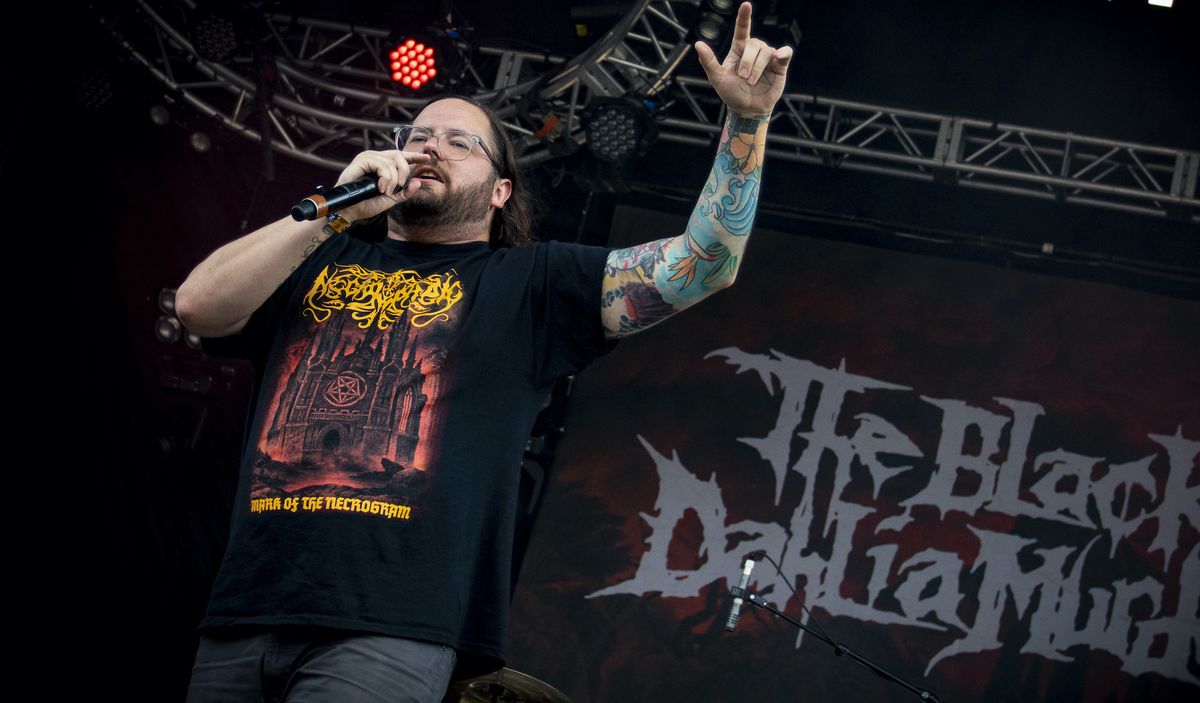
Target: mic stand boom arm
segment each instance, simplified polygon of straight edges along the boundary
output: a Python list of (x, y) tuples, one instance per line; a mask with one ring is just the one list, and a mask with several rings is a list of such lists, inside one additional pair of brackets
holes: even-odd
[(775, 615), (780, 617), (832, 647), (836, 655), (847, 657), (886, 680), (893, 681), (911, 692), (922, 700), (932, 703), (941, 703), (941, 699), (930, 691), (915, 686), (887, 671), (841, 644), (835, 642), (826, 636), (795, 619), (771, 605), (760, 596), (747, 590), (735, 587), (731, 589), (731, 594), (736, 597), (740, 596), (746, 601)]

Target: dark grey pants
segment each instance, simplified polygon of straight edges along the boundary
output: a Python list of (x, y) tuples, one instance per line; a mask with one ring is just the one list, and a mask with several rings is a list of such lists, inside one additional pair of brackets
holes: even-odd
[(187, 699), (187, 703), (314, 703), (332, 701), (351, 703), (439, 703), (444, 697), (457, 659), (453, 649), (444, 645), (389, 636), (307, 627), (289, 627), (264, 630), (202, 634), (195, 659)]

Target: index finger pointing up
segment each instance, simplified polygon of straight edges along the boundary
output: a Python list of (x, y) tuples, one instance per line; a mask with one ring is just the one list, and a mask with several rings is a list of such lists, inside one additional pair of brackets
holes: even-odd
[(743, 2), (739, 8), (735, 24), (731, 49), (736, 55), (741, 56), (744, 50), (745, 45), (750, 36), (750, 32), (752, 7), (750, 2)]

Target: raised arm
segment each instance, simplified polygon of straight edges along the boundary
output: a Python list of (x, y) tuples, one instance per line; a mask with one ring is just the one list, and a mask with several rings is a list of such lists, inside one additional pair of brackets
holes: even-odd
[(756, 212), (768, 123), (772, 109), (783, 93), (787, 67), (793, 53), (790, 47), (775, 49), (750, 36), (751, 5), (747, 2), (740, 7), (729, 54), (720, 63), (706, 44), (697, 41), (696, 52), (712, 86), (727, 107), (727, 117), (718, 148), (716, 159), (683, 234), (612, 252), (607, 259), (601, 302), (602, 319), (608, 338), (627, 336), (650, 326), (733, 284)]

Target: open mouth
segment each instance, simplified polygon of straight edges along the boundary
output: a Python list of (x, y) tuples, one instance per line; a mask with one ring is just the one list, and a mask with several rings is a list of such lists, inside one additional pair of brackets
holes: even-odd
[(431, 170), (423, 170), (415, 173), (413, 177), (417, 179), (428, 181), (443, 182), (443, 179), (435, 172)]

